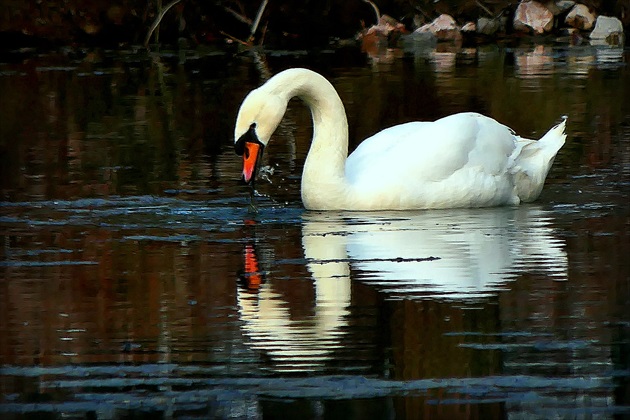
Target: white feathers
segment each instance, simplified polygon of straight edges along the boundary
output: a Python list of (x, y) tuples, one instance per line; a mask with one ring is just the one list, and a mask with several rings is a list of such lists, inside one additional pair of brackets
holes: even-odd
[(276, 75), (255, 91), (242, 104), (237, 121), (237, 133), (254, 123), (266, 142), (276, 128), (289, 100), (297, 95), (311, 108), (314, 126), (313, 141), (306, 160), (302, 180), (302, 198), (305, 208), (323, 210), (339, 209), (350, 210), (395, 210), (433, 208), (478, 207), (515, 204), (536, 199), (540, 193), (554, 157), (565, 141), (565, 121), (553, 128), (539, 141), (527, 140), (515, 135), (511, 129), (488, 117), (475, 113), (464, 113), (448, 116), (433, 122), (412, 122), (388, 128), (363, 141), (348, 158), (348, 129), (345, 111), (337, 93), (329, 82), (318, 74), (306, 69), (290, 69)]

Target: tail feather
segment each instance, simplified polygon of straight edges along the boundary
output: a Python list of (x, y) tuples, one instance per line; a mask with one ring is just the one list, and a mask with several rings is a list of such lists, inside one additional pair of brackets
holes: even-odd
[(542, 189), (548, 173), (560, 148), (564, 145), (567, 137), (565, 131), (567, 118), (563, 116), (563, 121), (552, 128), (538, 141), (523, 139), (519, 139), (519, 146), (513, 156), (513, 163), (511, 172), (514, 176), (515, 190), (516, 194), (522, 202), (531, 202), (538, 198)]
[(545, 151), (554, 157), (560, 149), (565, 143), (566, 139), (566, 133), (565, 133), (567, 117), (563, 116), (563, 121), (558, 124), (554, 127), (549, 130), (538, 142), (541, 147), (544, 147)]

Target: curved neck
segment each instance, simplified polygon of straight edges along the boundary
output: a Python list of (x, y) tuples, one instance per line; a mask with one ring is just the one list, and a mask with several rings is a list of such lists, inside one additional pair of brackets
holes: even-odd
[(294, 97), (302, 99), (310, 108), (313, 121), (313, 139), (304, 166), (302, 178), (302, 199), (306, 208), (313, 209), (342, 209), (347, 191), (347, 186), (345, 178), (345, 164), (348, 154), (348, 125), (345, 111), (342, 101), (332, 85), (321, 75), (305, 69), (292, 69), (281, 73), (280, 79), (272, 78), (268, 83), (273, 93), (283, 97), (287, 102)]

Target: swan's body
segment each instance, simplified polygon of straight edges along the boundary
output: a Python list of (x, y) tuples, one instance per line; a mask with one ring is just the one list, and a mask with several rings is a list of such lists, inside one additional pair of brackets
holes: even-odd
[(411, 122), (386, 129), (363, 141), (352, 154), (348, 156), (348, 125), (342, 102), (332, 85), (321, 75), (306, 69), (291, 69), (279, 73), (246, 97), (239, 111), (235, 131), (236, 149), (245, 155), (244, 179), (249, 182), (255, 175), (255, 161), (260, 152), (258, 148), (249, 149), (251, 144), (266, 146), (284, 114), (290, 98), (299, 97), (310, 107), (314, 125), (312, 142), (304, 167), (301, 187), (303, 205), (308, 209), (327, 210), (392, 210), (512, 205), (535, 200), (539, 195), (556, 154), (565, 142), (565, 120), (537, 141), (520, 138), (509, 128), (488, 117), (475, 113), (460, 113), (432, 122)]

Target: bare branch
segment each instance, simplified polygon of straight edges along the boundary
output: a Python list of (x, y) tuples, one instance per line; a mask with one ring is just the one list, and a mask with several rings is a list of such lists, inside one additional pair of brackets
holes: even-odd
[(362, 0), (365, 2), (371, 5), (374, 10), (376, 17), (376, 24), (379, 24), (381, 15), (379, 10), (376, 4), (373, 2), (369, 0)]
[(224, 10), (233, 15), (239, 21), (248, 25), (251, 25), (252, 23), (251, 19), (250, 19), (246, 16), (234, 10), (229, 7), (225, 6)]
[(267, 5), (268, 1), (269, 0), (263, 0), (260, 6), (257, 14), (256, 17), (253, 22), (250, 31), (250, 42), (256, 32), (261, 19), (263, 13)]
[(415, 5), (414, 8), (422, 14), (427, 20), (431, 21), (433, 18), (428, 14), (420, 7), (417, 5)]
[(260, 40), (259, 43), (259, 45), (263, 45), (267, 29), (268, 23), (267, 21), (263, 27)]
[(153, 23), (150, 28), (145, 39), (144, 47), (147, 47), (150, 39), (153, 33), (158, 26), (165, 15), (168, 11), (168, 10), (181, 1), (182, 0), (173, 0), (161, 10)]
[(492, 17), (495, 17), (495, 15), (484, 5), (478, 0), (476, 0), (476, 4), (484, 11)]
[(221, 34), (227, 37), (233, 41), (237, 42), (245, 46), (250, 46), (252, 45), (235, 37), (223, 31), (220, 31)]

